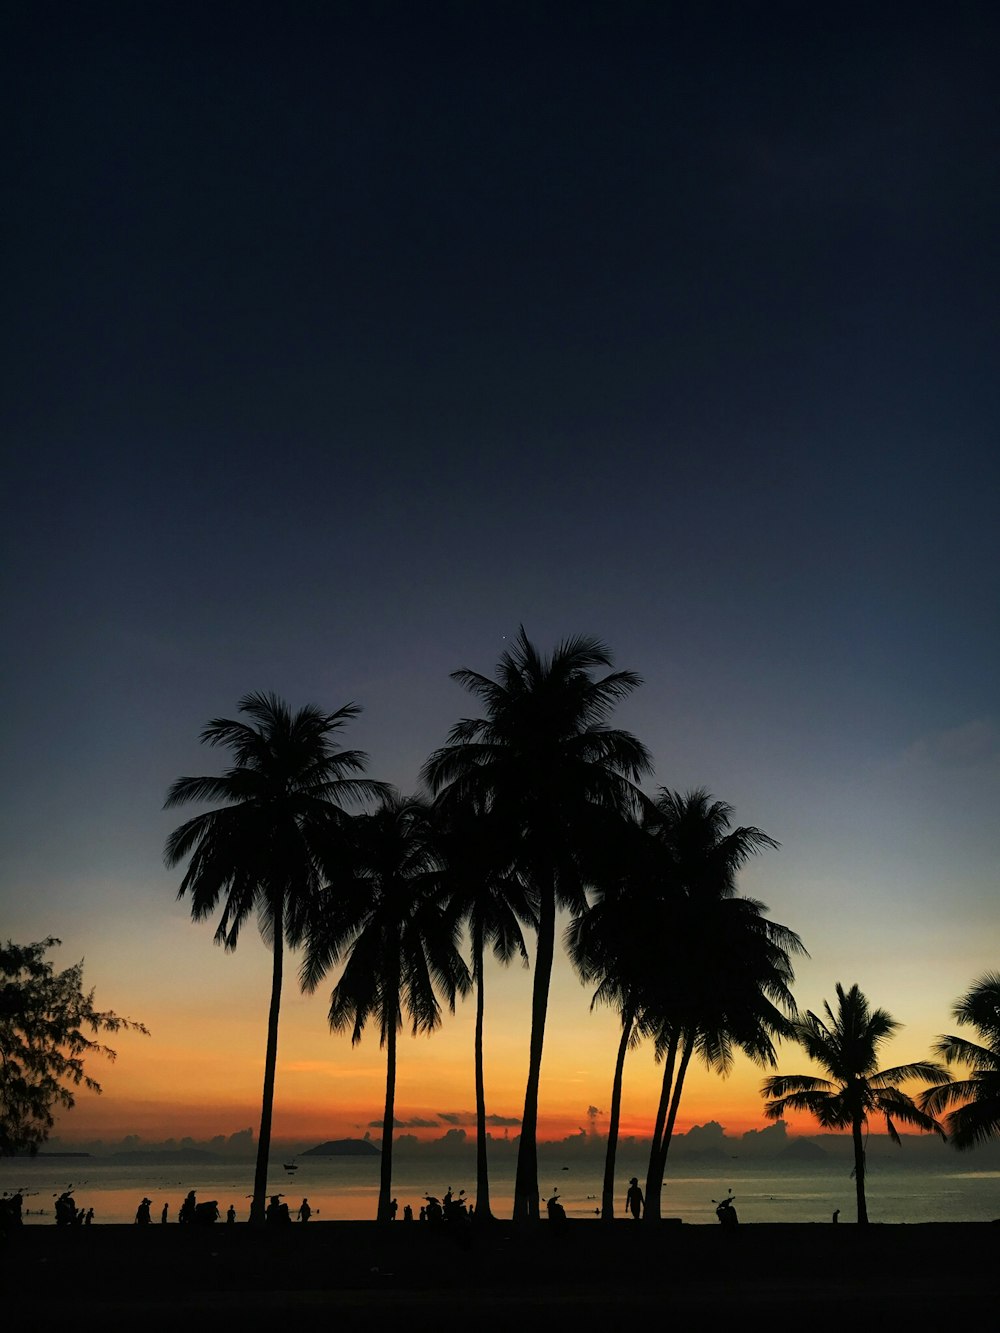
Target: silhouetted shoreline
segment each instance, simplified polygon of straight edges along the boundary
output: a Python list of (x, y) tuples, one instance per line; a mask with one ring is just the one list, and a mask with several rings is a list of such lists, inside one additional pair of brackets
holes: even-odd
[(219, 1224), (203, 1228), (108, 1225), (88, 1229), (24, 1228), (5, 1245), (3, 1269), (18, 1278), (9, 1311), (33, 1330), (134, 1327), (149, 1331), (177, 1328), (177, 1320), (204, 1315), (225, 1319), (242, 1332), (280, 1319), (307, 1318), (346, 1330), (370, 1330), (373, 1320), (409, 1331), (456, 1320), (478, 1331), (517, 1327), (540, 1317), (587, 1323), (651, 1314), (712, 1320), (752, 1314), (807, 1318), (811, 1328), (831, 1326), (853, 1311), (904, 1319), (936, 1313), (984, 1314), (995, 1306), (991, 1278), (1000, 1231), (996, 1223), (920, 1223), (911, 1225), (743, 1224), (730, 1234), (718, 1226), (570, 1220), (561, 1230), (544, 1222), (522, 1229), (502, 1221), (481, 1229), (361, 1222), (319, 1222), (279, 1229)]

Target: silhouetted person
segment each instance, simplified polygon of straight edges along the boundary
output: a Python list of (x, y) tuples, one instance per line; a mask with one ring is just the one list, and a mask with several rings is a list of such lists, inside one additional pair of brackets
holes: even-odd
[(389, 1209), (390, 1215), (390, 1220), (395, 1221), (398, 1209), (398, 1202), (396, 1198), (393, 1198), (390, 1203)]
[(150, 1210), (151, 1200), (144, 1197), (137, 1209), (135, 1220), (135, 1224), (145, 1225), (151, 1222)]
[(413, 1222), (413, 1215), (412, 1208), (409, 1204), (405, 1204), (403, 1212), (403, 1222)]
[(72, 1225), (75, 1218), (76, 1208), (71, 1195), (69, 1191), (65, 1191), (56, 1199), (55, 1210), (55, 1220), (57, 1225)]
[(275, 1224), (290, 1223), (291, 1219), (288, 1205), (281, 1202), (281, 1195), (271, 1196), (265, 1212), (265, 1222)]
[(85, 1221), (85, 1225), (89, 1226), (92, 1224), (94, 1216), (94, 1211), (93, 1206), (87, 1210)]
[(639, 1185), (638, 1178), (632, 1176), (626, 1198), (626, 1208), (635, 1220), (640, 1218), (644, 1201), (643, 1193)]
[(312, 1211), (307, 1198), (303, 1198), (297, 1214), (299, 1218), (302, 1222), (307, 1222), (311, 1215)]
[(192, 1223), (195, 1218), (196, 1206), (197, 1208), (195, 1191), (191, 1189), (185, 1198), (178, 1212), (178, 1222), (183, 1223)]
[(566, 1215), (564, 1207), (558, 1200), (558, 1191), (547, 1200), (547, 1213), (549, 1221), (555, 1226), (562, 1227), (566, 1221)]
[(168, 1220), (169, 1203), (165, 1202), (162, 1208), (160, 1220), (161, 1224), (165, 1224)]
[(837, 1224), (839, 1220), (840, 1209), (838, 1208), (833, 1212), (832, 1219), (832, 1223)]
[(236, 1220), (236, 1211), (234, 1205), (230, 1204), (229, 1209), (228, 1207), (226, 1218), (227, 1224), (234, 1224)]

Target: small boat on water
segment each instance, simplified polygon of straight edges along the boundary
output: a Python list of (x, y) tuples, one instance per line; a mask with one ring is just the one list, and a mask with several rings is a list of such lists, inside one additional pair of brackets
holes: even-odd
[(298, 1169), (298, 1165), (294, 1163), (284, 1163), (283, 1166), (286, 1171), (294, 1171)]

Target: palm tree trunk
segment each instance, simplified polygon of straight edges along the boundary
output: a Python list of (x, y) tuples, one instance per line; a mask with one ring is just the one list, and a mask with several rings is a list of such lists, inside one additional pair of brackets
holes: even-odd
[(483, 972), (483, 943), (480, 931), (474, 941), (474, 956), (473, 963), (477, 984), (477, 1005), (474, 1046), (477, 1131), (477, 1186), (475, 1216), (476, 1222), (492, 1220), (489, 1191), (489, 1181), (486, 1136), (486, 1116), (483, 1061), (484, 983)]
[(660, 1220), (660, 1193), (662, 1185), (662, 1178), (658, 1179), (658, 1166), (661, 1143), (670, 1100), (679, 1039), (676, 1033), (670, 1037), (664, 1068), (660, 1099), (655, 1120), (646, 1179), (644, 1220), (652, 1222)]
[(852, 1135), (854, 1150), (856, 1192), (857, 1206), (857, 1220), (859, 1224), (868, 1224), (868, 1219), (865, 1190), (865, 1152), (862, 1134), (862, 1123), (859, 1117), (854, 1117), (852, 1124)]
[(622, 1035), (618, 1050), (613, 1081), (606, 1158), (602, 1195), (601, 1218), (604, 1222), (614, 1220), (614, 1188), (615, 1164), (619, 1126), (624, 1063), (634, 1020), (634, 1010), (628, 1006), (622, 1016)]
[(513, 1220), (517, 1222), (539, 1220), (539, 1200), (537, 1158), (537, 1104), (548, 995), (554, 950), (555, 918), (555, 891), (554, 876), (550, 876), (541, 893), (532, 998), (532, 1018), (529, 1053), (529, 1065), (515, 1179)]
[(274, 913), (273, 932), (273, 946), (272, 987), (269, 1011), (261, 1114), (253, 1193), (249, 1222), (262, 1225), (265, 1221), (265, 1205), (271, 1133), (277, 1049), (278, 1028), (283, 969), (283, 916), (282, 905), (279, 901)]
[(660, 1146), (658, 1162), (658, 1189), (657, 1198), (661, 1197), (667, 1158), (681, 1098), (686, 1071), (694, 1050), (694, 1040), (692, 1035), (688, 1034), (685, 1039), (685, 1043), (680, 1065), (675, 1078), (669, 1111)]
[(390, 1205), (392, 1170), (392, 1159), (396, 1065), (397, 1015), (394, 1007), (386, 1036), (387, 1062), (386, 1088), (381, 1150), (380, 1175), (380, 1186), (377, 1210), (377, 1223), (387, 1223), (392, 1220)]

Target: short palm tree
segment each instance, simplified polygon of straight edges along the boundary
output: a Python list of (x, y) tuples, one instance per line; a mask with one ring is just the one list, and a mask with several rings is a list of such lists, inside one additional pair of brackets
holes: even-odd
[(864, 1140), (870, 1116), (884, 1117), (888, 1135), (898, 1146), (901, 1142), (895, 1123), (911, 1125), (923, 1131), (945, 1134), (933, 1116), (918, 1108), (913, 1099), (899, 1089), (901, 1084), (913, 1078), (940, 1084), (946, 1076), (939, 1066), (922, 1061), (878, 1071), (880, 1049), (902, 1026), (883, 1009), (872, 1009), (856, 983), (847, 991), (837, 982), (837, 1011), (824, 1001), (825, 1020), (811, 1011), (794, 1024), (793, 1038), (830, 1078), (807, 1075), (778, 1075), (766, 1079), (761, 1090), (767, 1101), (763, 1111), (769, 1120), (780, 1120), (788, 1110), (810, 1112), (824, 1129), (852, 1131), (858, 1224), (868, 1224), (865, 1185), (866, 1166)]
[(603, 1222), (614, 1221), (615, 1169), (620, 1122), (624, 1066), (627, 1052), (636, 1049), (653, 1030), (645, 1008), (661, 963), (663, 923), (670, 906), (661, 886), (645, 872), (649, 867), (648, 840), (637, 821), (623, 820), (618, 835), (605, 838), (606, 866), (596, 874), (593, 903), (572, 919), (566, 931), (566, 947), (578, 975), (585, 984), (596, 984), (590, 1009), (603, 1005), (617, 1009), (622, 1027), (613, 1073), (600, 1215)]
[(474, 1042), (474, 1067), (477, 1143), (477, 1186), (474, 1216), (477, 1223), (491, 1220), (483, 1043), (485, 1004), (484, 966), (487, 949), (505, 966), (519, 955), (527, 967), (528, 957), (521, 924), (536, 924), (531, 896), (517, 873), (515, 850), (496, 821), (485, 811), (470, 804), (440, 802), (434, 811), (436, 848), (441, 864), (441, 885), (451, 907), (465, 923), (471, 948), (472, 979), (476, 994), (476, 1018)]
[(790, 954), (804, 952), (797, 934), (765, 917), (766, 906), (755, 900), (740, 896), (707, 902), (684, 902), (672, 921), (674, 933), (665, 954), (662, 980), (649, 994), (646, 1022), (656, 1026), (656, 1049), (665, 1066), (647, 1176), (646, 1215), (653, 1222), (658, 1216), (667, 1161), (690, 1062), (696, 1057), (710, 1070), (728, 1077), (738, 1052), (758, 1065), (774, 1067), (777, 1062), (775, 1040), (789, 1034), (792, 1016), (796, 1011), (790, 986), (794, 978)]
[(737, 873), (754, 854), (779, 845), (757, 827), (732, 827), (733, 808), (699, 788), (683, 794), (663, 787), (645, 813), (644, 826), (656, 853), (655, 872), (664, 888), (660, 967), (647, 998), (647, 1018), (656, 1028), (656, 1054), (663, 1064), (661, 1093), (654, 1125), (646, 1183), (646, 1219), (658, 1220), (667, 1158), (690, 1062), (696, 1055), (710, 1068), (727, 1075), (738, 1049), (756, 1063), (774, 1064), (773, 1038), (784, 1033), (795, 1007), (789, 987), (793, 977), (790, 955), (805, 952), (796, 933), (766, 918), (764, 904), (737, 894)]
[(952, 1013), (958, 1023), (978, 1029), (979, 1043), (960, 1036), (942, 1035), (935, 1044), (934, 1053), (944, 1059), (947, 1065), (965, 1065), (971, 1073), (969, 1077), (957, 1080), (950, 1079), (922, 1094), (920, 1099), (921, 1109), (936, 1115), (952, 1108), (945, 1123), (950, 1142), (959, 1150), (966, 1150), (1000, 1136), (1000, 973), (990, 972), (975, 982), (968, 992), (956, 1003)]
[(369, 1020), (376, 1025), (387, 1060), (377, 1222), (390, 1222), (393, 1132), (398, 1033), (407, 1015), (414, 1035), (434, 1030), (441, 1021), (440, 995), (454, 1012), (456, 994), (469, 990), (469, 975), (458, 950), (459, 916), (448, 908), (441, 891), (440, 872), (427, 806), (420, 800), (387, 796), (376, 810), (356, 819), (352, 870), (324, 892), (310, 923), (301, 977), (304, 989), (312, 992), (331, 968), (342, 962), (344, 967), (331, 995), (329, 1020), (332, 1031), (351, 1031), (352, 1044), (358, 1043)]
[(640, 684), (640, 678), (627, 670), (594, 675), (613, 663), (608, 649), (598, 640), (580, 636), (559, 644), (549, 659), (542, 656), (521, 628), (513, 646), (501, 656), (494, 679), (464, 668), (452, 676), (484, 704), (485, 716), (460, 720), (451, 730), (446, 746), (434, 753), (423, 768), (424, 781), (447, 801), (476, 801), (519, 841), (518, 867), (538, 899), (538, 916), (528, 1071), (515, 1180), (514, 1217), (517, 1221), (538, 1219), (537, 1103), (558, 904), (581, 910), (586, 872), (579, 855), (592, 819), (603, 812), (625, 812), (641, 799), (635, 782), (651, 768), (646, 746), (629, 733), (606, 725), (615, 705)]
[(164, 859), (169, 868), (189, 860), (177, 897), (190, 896), (192, 919), (206, 920), (223, 904), (215, 939), (228, 950), (235, 950), (243, 924), (255, 914), (263, 940), (271, 948), (273, 960), (261, 1117), (251, 1213), (253, 1223), (263, 1223), (274, 1091), (284, 946), (295, 947), (301, 942), (308, 913), (323, 878), (319, 865), (325, 849), (345, 832), (350, 820), (343, 806), (378, 796), (384, 785), (359, 776), (368, 758), (360, 751), (339, 749), (335, 736), (361, 709), (351, 703), (330, 714), (310, 705), (294, 713), (274, 694), (252, 693), (240, 700), (239, 710), (247, 720), (213, 719), (201, 733), (202, 743), (230, 748), (234, 762), (221, 776), (179, 777), (169, 789), (165, 809), (192, 802), (223, 802), (222, 807), (199, 814), (176, 829), (167, 840)]

